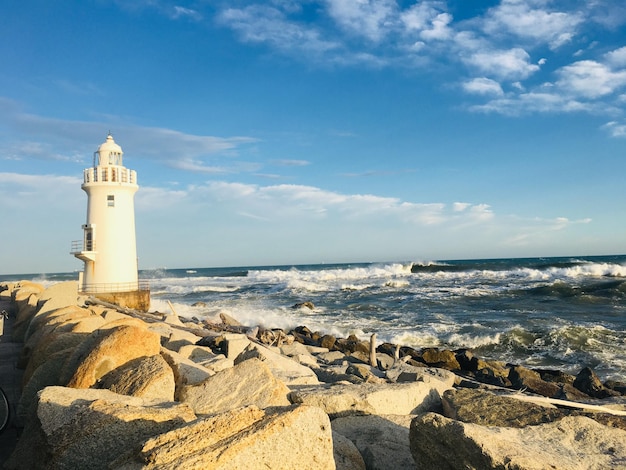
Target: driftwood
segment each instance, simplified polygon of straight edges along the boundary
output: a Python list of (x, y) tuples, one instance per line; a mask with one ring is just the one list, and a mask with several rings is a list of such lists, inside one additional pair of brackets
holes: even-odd
[(521, 390), (512, 391), (510, 388), (490, 384), (486, 384), (457, 373), (455, 375), (464, 381), (479, 385), (481, 388), (493, 391), (499, 395), (523, 401), (545, 406), (546, 405), (566, 407), (605, 413), (620, 416), (626, 416), (626, 411), (613, 409), (605, 406), (552, 398), (541, 396), (528, 394)]
[(377, 367), (376, 346), (376, 333), (373, 333), (370, 338), (370, 353), (369, 357), (370, 365), (373, 367)]

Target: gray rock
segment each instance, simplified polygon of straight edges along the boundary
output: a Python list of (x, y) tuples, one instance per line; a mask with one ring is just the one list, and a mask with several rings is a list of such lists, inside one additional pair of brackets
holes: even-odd
[(521, 427), (540, 424), (558, 420), (565, 416), (565, 412), (552, 406), (544, 406), (499, 395), (486, 391), (474, 389), (462, 389), (458, 390), (449, 390), (443, 393), (442, 402), (444, 415), (449, 418), (465, 422), (488, 426)]
[(352, 441), (340, 433), (334, 431), (332, 432), (333, 446), (333, 451), (336, 468), (336, 470), (366, 470), (366, 466), (362, 456)]
[(363, 457), (367, 470), (408, 469), (415, 469), (415, 463), (410, 450), (409, 433), (410, 424), (414, 416), (408, 415), (393, 415), (377, 416), (371, 415), (369, 416), (353, 416), (337, 418), (331, 422), (333, 431), (343, 435), (352, 441)]

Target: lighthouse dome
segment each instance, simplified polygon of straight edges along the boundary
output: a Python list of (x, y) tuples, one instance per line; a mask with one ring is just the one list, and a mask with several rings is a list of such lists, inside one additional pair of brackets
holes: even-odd
[(122, 158), (123, 152), (121, 147), (114, 142), (113, 136), (109, 133), (105, 142), (100, 145), (94, 155), (94, 166), (103, 165), (101, 166), (114, 165), (122, 165)]

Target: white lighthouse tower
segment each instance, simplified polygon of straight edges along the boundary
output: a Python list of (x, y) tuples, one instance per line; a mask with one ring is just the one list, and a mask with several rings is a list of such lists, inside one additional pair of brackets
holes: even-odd
[(84, 262), (84, 271), (79, 274), (79, 288), (81, 292), (120, 305), (146, 311), (149, 306), (149, 288), (139, 283), (138, 276), (134, 210), (134, 195), (138, 189), (136, 172), (123, 166), (123, 152), (110, 133), (94, 154), (93, 166), (84, 170), (84, 181), (81, 187), (88, 195), (87, 219), (83, 227), (84, 235), (81, 241), (73, 242), (72, 254)]

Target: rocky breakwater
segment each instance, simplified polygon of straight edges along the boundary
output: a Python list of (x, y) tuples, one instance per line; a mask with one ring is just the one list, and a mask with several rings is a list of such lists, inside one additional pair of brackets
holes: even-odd
[[(59, 283), (46, 289), (30, 282), (0, 284), (0, 296), (12, 300), (14, 338), (24, 343), (19, 365), (24, 369), (23, 388), (16, 419), (23, 431), (13, 455), (5, 464), (6, 469), (117, 468), (129, 469), (152, 468), (394, 469), (413, 468), (618, 468), (626, 465), (626, 433), (621, 384), (597, 384), (590, 369), (573, 378), (553, 372), (529, 370), (505, 364), (482, 361), (467, 351), (414, 350), (384, 343), (373, 349), (375, 342), (320, 334), (301, 327), (288, 331), (245, 327), (223, 314), (220, 323), (180, 318), (173, 312), (142, 314), (78, 296), (76, 282)], [(523, 394), (501, 395), (507, 386), (530, 388), (544, 396)]]

